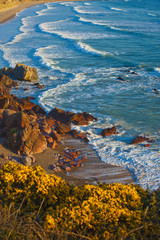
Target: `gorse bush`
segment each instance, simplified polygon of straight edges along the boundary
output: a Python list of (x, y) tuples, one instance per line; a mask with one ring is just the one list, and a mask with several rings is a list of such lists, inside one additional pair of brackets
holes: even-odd
[(47, 175), (41, 167), (28, 167), (18, 164), (11, 162), (7, 163), (9, 164), (4, 165), (2, 169), (0, 169), (0, 201), (3, 203), (21, 203), (22, 199), (25, 198), (25, 204), (27, 209), (31, 211), (39, 208), (40, 204), (44, 201), (43, 208), (44, 210), (50, 207), (54, 208), (62, 202), (64, 202), (66, 198), (69, 194), (70, 189), (66, 182), (60, 178), (54, 175)]
[[(28, 167), (10, 162), (0, 169), (0, 202), (2, 210), (7, 208), (13, 203), (16, 210), (21, 205), (16, 225), (19, 225), (19, 219), (22, 219), (21, 231), (15, 232), (7, 239), (19, 239), (18, 234), (30, 224), (32, 228), (37, 226), (38, 235), (35, 230), (31, 232), (35, 239), (90, 239), (94, 240), (125, 239), (159, 239), (160, 235), (160, 223), (159, 200), (160, 196), (159, 191), (152, 193), (134, 185), (110, 184), (105, 185), (101, 184), (97, 186), (89, 185), (85, 185), (81, 187), (74, 187), (69, 185), (62, 179), (54, 175), (47, 175), (41, 167)], [(4, 227), (4, 220), (2, 227), (0, 221), (0, 228), (6, 230), (2, 232), (7, 234), (7, 227)], [(27, 235), (24, 239), (30, 239)], [(31, 217), (25, 217), (29, 215)]]

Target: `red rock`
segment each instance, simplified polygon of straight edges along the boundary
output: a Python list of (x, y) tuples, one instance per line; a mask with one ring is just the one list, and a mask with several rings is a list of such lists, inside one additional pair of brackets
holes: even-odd
[(21, 105), (24, 111), (25, 110), (29, 110), (31, 109), (36, 105), (29, 100), (30, 99), (23, 98), (21, 99), (20, 100)]
[(60, 134), (58, 134), (54, 129), (51, 134), (52, 138), (59, 142), (61, 141), (61, 137)]
[(82, 113), (72, 114), (73, 115), (69, 117), (70, 122), (74, 123), (72, 124), (81, 125), (88, 125), (89, 120), (90, 121), (96, 120), (98, 119), (92, 116), (92, 115), (85, 112)]
[(69, 122), (79, 125), (87, 125), (89, 121), (98, 120), (90, 114), (86, 113), (87, 112), (81, 113), (74, 113), (67, 111), (69, 112), (65, 112), (64, 110), (58, 108), (54, 108), (51, 112), (48, 113), (48, 116), (50, 116), (56, 120), (61, 122), (62, 123), (69, 123)]
[(102, 130), (101, 135), (104, 137), (109, 136), (115, 134), (116, 134), (116, 127), (111, 127), (113, 128), (107, 128)]
[(8, 87), (12, 85), (12, 79), (8, 76), (4, 74), (0, 74), (0, 82), (6, 86)]
[(48, 147), (54, 150), (56, 148), (57, 144), (58, 143), (54, 140), (53, 142), (48, 144)]
[(46, 117), (46, 123), (51, 127), (55, 126), (55, 122), (56, 122), (53, 118), (49, 117)]
[(150, 147), (150, 144), (145, 144), (144, 147)]
[(53, 138), (49, 136), (48, 138), (47, 136), (47, 143), (52, 143), (53, 142)]
[(36, 105), (31, 109), (35, 112), (33, 113), (39, 114), (46, 115), (46, 113), (44, 109), (40, 106), (38, 105)]
[(131, 143), (132, 144), (138, 144), (149, 140), (150, 139), (145, 137), (139, 136), (134, 139), (133, 140)]
[(62, 123), (58, 125), (55, 129), (56, 132), (60, 134), (65, 134), (70, 132), (71, 130), (71, 124), (66, 124)]
[(51, 128), (46, 124), (42, 126), (42, 132), (47, 133), (45, 134), (50, 134), (51, 132)]
[(5, 96), (1, 96), (0, 99), (0, 108), (3, 109), (7, 108), (9, 105), (9, 98)]

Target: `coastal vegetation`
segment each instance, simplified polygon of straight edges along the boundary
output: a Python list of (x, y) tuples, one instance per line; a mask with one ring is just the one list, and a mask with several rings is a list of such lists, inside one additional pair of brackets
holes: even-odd
[(125, 185), (116, 183), (107, 185), (101, 184), (96, 186), (90, 185), (86, 185), (79, 187), (74, 187), (65, 182), (62, 178), (52, 175), (46, 174), (44, 170), (40, 167), (36, 167), (24, 166), (20, 164), (9, 162), (1, 167), (0, 174), (0, 239), (89, 239), (93, 239), (97, 240), (102, 239), (159, 239), (160, 235), (160, 191), (151, 192), (144, 190), (140, 187), (135, 185)]

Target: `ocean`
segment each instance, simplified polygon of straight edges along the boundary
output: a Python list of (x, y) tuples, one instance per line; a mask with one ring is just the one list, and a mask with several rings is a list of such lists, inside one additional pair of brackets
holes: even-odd
[[(34, 96), (39, 104), (48, 112), (55, 107), (75, 112), (88, 112), (97, 117), (98, 121), (93, 122), (86, 126), (71, 126), (75, 129), (87, 132), (90, 143), (97, 152), (102, 161), (116, 165), (121, 165), (129, 169), (136, 178), (136, 183), (140, 184), (143, 188), (152, 190), (157, 189), (160, 184), (160, 0), (109, 0), (103, 1), (59, 2), (42, 4), (28, 8), (17, 14), (15, 18), (8, 22), (0, 25), (0, 68), (7, 67), (14, 67), (18, 62), (37, 68), (40, 84), (46, 85), (43, 90), (34, 89), (31, 85), (23, 82), (19, 86), (19, 90), (13, 89), (12, 92), (18, 96)], [(148, 147), (144, 147), (145, 143), (137, 145), (131, 145), (132, 140), (138, 135), (149, 137), (155, 141)], [(104, 138), (100, 136), (102, 129), (116, 125), (119, 134)], [(25, 87), (29, 89), (24, 91)]]

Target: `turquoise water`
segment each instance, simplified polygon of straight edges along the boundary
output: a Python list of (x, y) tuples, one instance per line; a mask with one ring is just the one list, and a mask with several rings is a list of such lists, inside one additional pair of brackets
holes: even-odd
[[(98, 117), (98, 121), (84, 127), (77, 128), (89, 132), (90, 143), (97, 151), (102, 160), (111, 164), (122, 165), (131, 170), (143, 188), (156, 189), (160, 183), (160, 59), (160, 0), (128, 0), (95, 1), (48, 3), (35, 6), (18, 13), (16, 17), (7, 23), (0, 25), (0, 67), (13, 67), (19, 62), (38, 68), (40, 83), (46, 85), (42, 92), (29, 87), (28, 91), (22, 91), (26, 86), (20, 84), (20, 91), (13, 90), (18, 96), (36, 96), (39, 103), (48, 111), (56, 106), (63, 109), (77, 112), (86, 111)], [(144, 148), (144, 144), (137, 146), (133, 146), (129, 143), (137, 135), (149, 136), (156, 141), (148, 148)], [(119, 135), (101, 139), (99, 135), (102, 129), (114, 125), (118, 127)]]

